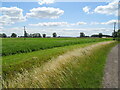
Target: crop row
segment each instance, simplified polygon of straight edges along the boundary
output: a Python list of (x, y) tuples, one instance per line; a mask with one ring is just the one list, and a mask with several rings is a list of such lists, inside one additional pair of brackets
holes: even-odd
[(5, 38), (7, 39), (2, 39), (2, 56), (6, 56), (20, 53), (25, 53), (35, 51), (41, 50), (48, 49), (56, 47), (69, 46), (67, 45), (82, 44), (86, 43), (97, 42), (106, 40), (110, 40), (110, 39), (94, 38), (26, 38), (26, 40), (25, 40), (22, 38)]

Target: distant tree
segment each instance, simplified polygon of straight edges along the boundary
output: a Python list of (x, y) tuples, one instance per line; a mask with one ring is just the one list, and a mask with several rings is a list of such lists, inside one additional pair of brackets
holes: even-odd
[(102, 38), (103, 34), (101, 33), (99, 33), (99, 38)]
[(0, 34), (0, 37), (2, 37), (2, 34)]
[(30, 34), (30, 37), (32, 35), (32, 37), (39, 38), (37, 37), (42, 37), (40, 33), (34, 33), (34, 34)]
[(90, 36), (92, 37), (99, 37), (99, 35), (95, 34), (93, 35)]
[(119, 38), (120, 36), (120, 30), (119, 28), (117, 35)]
[(12, 32), (11, 37), (17, 37), (17, 34), (13, 33)]
[(113, 36), (107, 35), (102, 35), (102, 37), (111, 37)]
[(57, 37), (57, 34), (55, 33), (53, 33), (53, 37)]
[(106, 37), (113, 37), (109, 35), (104, 35), (101, 33), (97, 34), (91, 35), (91, 37), (95, 37), (99, 38)]
[(25, 30), (24, 33), (24, 37), (28, 37), (28, 34)]
[(43, 34), (43, 38), (47, 37), (46, 36), (46, 34)]
[(85, 35), (82, 31), (80, 34), (80, 37), (85, 37)]
[(113, 38), (116, 38), (117, 36), (118, 31), (117, 33), (115, 30), (112, 34)]
[(2, 38), (6, 38), (7, 36), (4, 32), (2, 35)]
[(117, 35), (118, 39), (116, 40), (120, 41), (120, 28), (117, 33)]

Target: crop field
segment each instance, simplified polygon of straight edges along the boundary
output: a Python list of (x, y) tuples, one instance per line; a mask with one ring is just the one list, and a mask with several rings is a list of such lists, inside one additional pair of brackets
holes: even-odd
[(69, 46), (67, 45), (81, 44), (86, 43), (97, 42), (102, 41), (109, 40), (111, 39), (99, 39), (101, 38), (93, 39), (95, 38), (91, 39), (87, 38), (86, 39), (74, 38), (27, 38), (25, 41), (24, 38), (16, 38), (18, 39), (14, 38), (8, 38), (6, 39), (2, 39), (2, 47), (3, 45), (2, 50), (2, 55), (4, 56), (16, 54), (21, 53), (23, 53), (35, 51), (47, 49), (56, 47)]
[(3, 58), (2, 56), (3, 82), (3, 87), (8, 88), (16, 88), (14, 87), (21, 88), (72, 88), (97, 88), (101, 87), (101, 84), (103, 75), (103, 71), (106, 60), (107, 55), (111, 49), (113, 47), (118, 43), (114, 41), (113, 42), (111, 38), (105, 38), (107, 39), (101, 38), (26, 38), (26, 41), (22, 38), (4, 38), (6, 39), (2, 39), (2, 44), (3, 46), (2, 51)]

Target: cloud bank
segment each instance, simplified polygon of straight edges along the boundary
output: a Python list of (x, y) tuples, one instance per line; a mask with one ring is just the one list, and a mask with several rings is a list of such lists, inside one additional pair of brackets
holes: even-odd
[(99, 14), (112, 15), (118, 16), (118, 9), (120, 12), (120, 9), (118, 5), (118, 0), (115, 0), (111, 2), (106, 5), (97, 6), (91, 13), (90, 10), (90, 9), (92, 9), (87, 6), (84, 7), (83, 10), (85, 13), (91, 14), (98, 13)]
[(28, 13), (27, 12), (26, 17), (37, 18), (47, 18), (52, 19), (59, 18), (59, 16), (63, 15), (64, 11), (58, 8), (48, 7), (37, 7), (39, 8), (34, 8), (30, 10), (30, 13)]
[(80, 22), (74, 23), (62, 22), (44, 22), (40, 23), (34, 24), (29, 24), (29, 26), (37, 26), (35, 27), (44, 26), (48, 26), (46, 27), (51, 26), (67, 26), (80, 25), (84, 25), (88, 23), (84, 22)]
[(44, 23), (32, 24), (28, 24), (31, 26), (61, 26), (68, 25), (68, 23), (66, 22), (42, 22)]
[(102, 6), (101, 4), (101, 6), (97, 6), (94, 11), (96, 13), (109, 15), (113, 15), (118, 16), (118, 1), (117, 0), (110, 3), (107, 5)]
[(0, 25), (4, 25), (13, 24), (17, 22), (21, 22), (26, 21), (26, 19), (23, 15), (23, 10), (19, 8), (15, 7), (11, 7), (9, 8), (5, 7), (1, 7), (0, 10), (1, 13), (2, 11), (2, 16), (0, 16)]

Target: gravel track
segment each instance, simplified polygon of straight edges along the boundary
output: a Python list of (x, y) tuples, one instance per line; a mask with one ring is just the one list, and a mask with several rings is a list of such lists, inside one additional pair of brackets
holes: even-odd
[(103, 88), (118, 88), (118, 55), (119, 57), (118, 53), (119, 55), (118, 51), (120, 51), (117, 49), (120, 49), (120, 44), (116, 46), (110, 51), (110, 52), (108, 56), (105, 68), (104, 72), (103, 83)]

